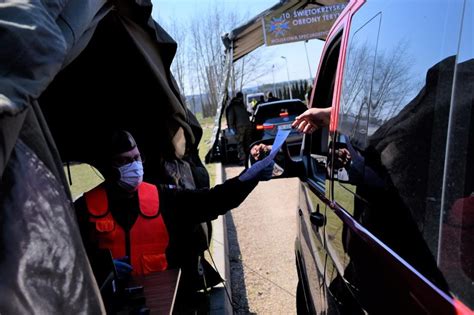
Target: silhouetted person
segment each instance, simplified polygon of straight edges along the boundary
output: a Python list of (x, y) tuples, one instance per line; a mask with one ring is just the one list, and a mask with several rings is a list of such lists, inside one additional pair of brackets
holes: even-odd
[(247, 151), (251, 143), (252, 129), (251, 123), (249, 119), (250, 113), (247, 111), (243, 101), (243, 94), (239, 91), (231, 101), (227, 108), (227, 122), (229, 127), (235, 131), (238, 144), (238, 154), (239, 164), (244, 165), (247, 158)]
[(272, 92), (268, 92), (267, 95), (267, 102), (279, 101), (280, 100), (279, 98), (274, 96)]

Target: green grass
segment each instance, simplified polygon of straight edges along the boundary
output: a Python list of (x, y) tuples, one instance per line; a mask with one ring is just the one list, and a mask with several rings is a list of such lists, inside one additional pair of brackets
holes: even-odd
[(210, 117), (203, 118), (202, 113), (198, 113), (195, 115), (201, 125), (201, 126), (208, 125), (214, 126), (214, 121), (215, 117), (214, 116)]
[[(72, 182), (70, 188), (73, 199), (77, 198), (77, 197), (101, 183), (102, 179), (99, 172), (87, 164), (76, 164), (70, 166)], [(204, 158), (210, 147), (210, 140), (214, 123), (214, 117), (202, 118), (202, 114), (198, 113), (197, 117), (203, 129), (203, 136), (199, 145), (199, 155), (204, 164)], [(205, 164), (205, 166), (210, 175), (211, 187), (215, 185), (215, 164)], [(65, 174), (68, 174), (66, 166), (64, 168)]]
[[(205, 157), (209, 150), (211, 145), (210, 141), (211, 141), (212, 132), (214, 125), (214, 118), (212, 117), (202, 118), (202, 114), (198, 113), (196, 116), (201, 125), (203, 129), (203, 135), (198, 147), (199, 151), (199, 155), (201, 159), (204, 163)], [(215, 185), (215, 164), (204, 164), (209, 174), (210, 177), (211, 187)]]

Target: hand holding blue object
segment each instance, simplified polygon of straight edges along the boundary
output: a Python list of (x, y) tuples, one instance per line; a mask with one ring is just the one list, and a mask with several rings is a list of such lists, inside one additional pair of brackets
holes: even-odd
[(257, 179), (260, 181), (266, 181), (270, 180), (273, 176), (273, 173), (275, 162), (272, 161), (269, 165), (264, 168), (259, 174), (259, 176)]
[(278, 132), (272, 147), (270, 154), (262, 160), (255, 163), (249, 169), (239, 176), (239, 180), (244, 182), (251, 180), (268, 180), (272, 177), (265, 176), (263, 177), (262, 172), (265, 172), (266, 175), (273, 173), (274, 158), (287, 138), (291, 130), (289, 129), (280, 129)]

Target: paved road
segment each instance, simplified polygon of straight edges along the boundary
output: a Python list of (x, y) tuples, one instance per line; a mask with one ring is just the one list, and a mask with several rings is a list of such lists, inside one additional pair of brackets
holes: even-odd
[[(227, 222), (233, 300), (237, 304), (234, 310), (238, 314), (256, 313), (261, 314), (296, 314), (295, 297), (297, 281), (297, 276), (295, 267), (294, 246), (296, 223), (296, 212), (298, 192), (298, 181), (294, 179), (279, 179), (266, 182), (261, 182), (258, 186), (240, 207), (228, 213), (226, 218)], [(244, 169), (240, 167), (227, 167), (225, 170), (227, 179), (237, 175)]]

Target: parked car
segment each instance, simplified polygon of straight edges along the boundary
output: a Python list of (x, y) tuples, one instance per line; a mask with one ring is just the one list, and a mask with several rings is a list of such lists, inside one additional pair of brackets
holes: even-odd
[(474, 1), (365, 1), (357, 0), (349, 3), (330, 31), (322, 53), (310, 107), (332, 107), (330, 126), (304, 137), (301, 158), (295, 161), (287, 153), (284, 176), (300, 177), (300, 195), (298, 209), (298, 229), (295, 243), (296, 263), (299, 281), (297, 289), (297, 307), (300, 314), (473, 314), (474, 300), (474, 80), (473, 22)]
[[(299, 100), (295, 99), (291, 100), (285, 100), (263, 103), (258, 105), (252, 118), (253, 130), (253, 142), (261, 140), (269, 140), (269, 142), (274, 139), (279, 129), (290, 129), (291, 125), (295, 118), (306, 110), (307, 106)], [(287, 144), (293, 155), (299, 155), (303, 136), (304, 135), (293, 128), (287, 140)]]
[[(291, 128), (291, 124), (297, 116), (305, 111), (307, 107), (302, 101), (296, 100), (286, 100), (270, 102), (259, 104), (251, 118), (252, 126), (253, 130), (252, 135), (252, 143), (256, 141), (263, 140), (268, 144), (272, 143), (279, 129), (284, 128)], [(225, 164), (238, 162), (238, 143), (234, 134), (228, 127), (220, 131), (219, 142), (220, 161)], [(287, 140), (287, 146), (293, 156), (298, 156), (300, 152), (303, 135), (296, 130), (292, 130)]]

